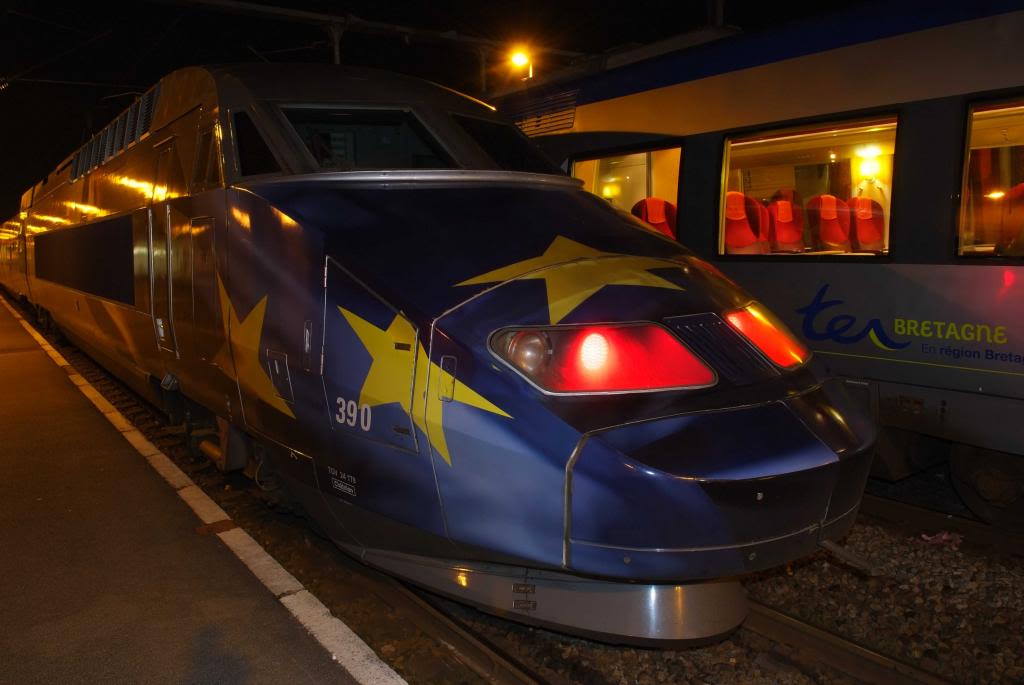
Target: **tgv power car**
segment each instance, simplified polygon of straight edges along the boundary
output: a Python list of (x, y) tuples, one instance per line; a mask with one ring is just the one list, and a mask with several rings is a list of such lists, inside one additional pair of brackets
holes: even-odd
[(853, 522), (869, 465), (875, 432), (837, 383), (821, 383), (808, 368), (809, 353), (768, 311), (710, 265), (562, 176), (486, 105), (433, 84), (375, 72), (328, 67), (261, 65), (173, 72), (24, 197), (21, 215), (4, 224), (2, 280), (127, 382), (170, 408), (219, 425), (219, 440), (201, 446), (223, 469), (258, 464), (264, 484), (272, 471), (339, 545), (367, 562), (434, 590), (514, 618), (617, 641), (659, 643), (719, 635), (739, 625), (746, 611), (737, 575), (788, 562), (845, 533)]

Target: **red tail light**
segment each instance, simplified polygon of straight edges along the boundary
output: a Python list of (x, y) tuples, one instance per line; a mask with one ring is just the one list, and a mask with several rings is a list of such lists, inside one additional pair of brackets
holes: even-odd
[(729, 324), (748, 340), (773, 362), (782, 368), (793, 368), (802, 364), (809, 358), (810, 354), (806, 347), (788, 330), (784, 324), (759, 303), (753, 303), (742, 309), (726, 313), (725, 317)]
[(715, 374), (677, 338), (661, 326), (650, 324), (578, 327), (557, 327), (524, 329), (504, 331), (493, 337), (491, 345), (494, 352), (541, 389), (554, 393), (593, 393), (646, 391), (710, 386), (715, 382)]

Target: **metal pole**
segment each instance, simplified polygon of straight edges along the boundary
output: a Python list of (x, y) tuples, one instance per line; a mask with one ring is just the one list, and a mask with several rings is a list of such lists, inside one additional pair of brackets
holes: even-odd
[(341, 64), (340, 47), (340, 40), (344, 30), (344, 26), (336, 22), (333, 22), (328, 25), (328, 32), (331, 40), (333, 52), (333, 62), (336, 66)]
[(486, 95), (487, 89), (487, 58), (488, 52), (486, 48), (482, 47), (478, 49), (479, 70), (480, 84), (480, 91), (481, 95)]

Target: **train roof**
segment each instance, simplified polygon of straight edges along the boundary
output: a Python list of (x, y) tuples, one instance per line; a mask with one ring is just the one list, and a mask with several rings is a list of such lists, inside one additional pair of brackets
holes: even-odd
[[(569, 89), (576, 91), (576, 104), (581, 105), (655, 89), (845, 47), (1024, 10), (1023, 0), (989, 0), (973, 3), (936, 3), (932, 0), (881, 0), (873, 3), (845, 8), (825, 16), (801, 17), (795, 13), (791, 22), (762, 31), (735, 34), (710, 42), (649, 57), (613, 68), (587, 73), (568, 70), (495, 98), (503, 110), (516, 111), (527, 101)], [(993, 36), (993, 40), (1000, 40), (1006, 37)]]
[(299, 64), (255, 63), (204, 67), (214, 78), (219, 96), (226, 101), (247, 97), (268, 101), (351, 102), (355, 101), (390, 102), (448, 102), (491, 111), (495, 108), (469, 96), (429, 81), (383, 70), (327, 64)]
[[(318, 104), (344, 103), (357, 106), (362, 103), (390, 106), (429, 106), (457, 113), (498, 120), (494, 107), (463, 93), (423, 79), (377, 69), (325, 64), (271, 63), (233, 64), (183, 67), (167, 74), (93, 136), (93, 140), (99, 138), (130, 110), (146, 110), (150, 117), (138, 136), (157, 130), (198, 106), (211, 110), (240, 109), (261, 102), (275, 103)], [(69, 174), (73, 178), (81, 173), (76, 160), (94, 141), (90, 141), (66, 156), (48, 176), (24, 192), (21, 203), (22, 209), (30, 205), (34, 196), (38, 195), (52, 178)]]

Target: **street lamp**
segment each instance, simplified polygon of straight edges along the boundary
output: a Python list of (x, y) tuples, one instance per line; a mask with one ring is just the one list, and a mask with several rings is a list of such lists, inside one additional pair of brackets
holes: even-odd
[(531, 58), (528, 52), (522, 48), (517, 48), (510, 54), (510, 63), (517, 69), (527, 68), (527, 79), (533, 79), (533, 66)]

